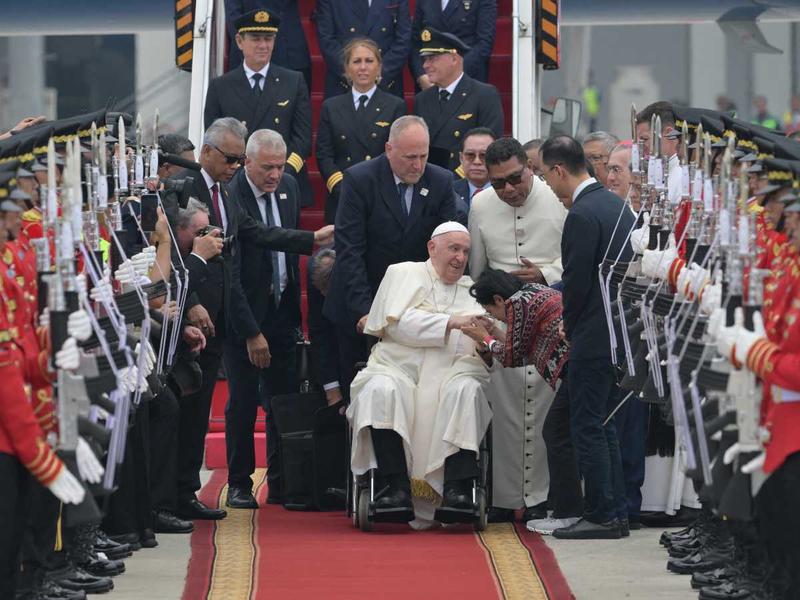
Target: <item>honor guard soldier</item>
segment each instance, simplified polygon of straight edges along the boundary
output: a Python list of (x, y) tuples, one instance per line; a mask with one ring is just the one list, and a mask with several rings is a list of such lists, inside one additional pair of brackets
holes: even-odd
[(316, 24), (320, 48), (326, 63), (325, 98), (347, 92), (351, 86), (345, 81), (342, 51), (345, 44), (353, 37), (369, 37), (380, 47), (382, 57), (381, 88), (403, 98), (403, 71), (411, 45), (411, 21), (408, 0), (318, 0), (316, 8)]
[(264, 10), (256, 10), (243, 15), (236, 23), (236, 42), (245, 57), (242, 65), (210, 82), (206, 99), (204, 117), (206, 129), (215, 120), (222, 117), (233, 117), (243, 122), (250, 132), (265, 128), (279, 132), (287, 144), (286, 171), (297, 179), (301, 189), (302, 207), (313, 203), (305, 162), (311, 151), (312, 134), (311, 125), (311, 112), (307, 87), (301, 74), (270, 63), (281, 19), (275, 14)]
[(464, 73), (464, 56), (471, 49), (456, 36), (427, 27), (420, 34), (421, 44), (419, 51), (425, 72), (433, 86), (416, 95), (413, 113), (425, 119), (430, 131), (430, 149), (429, 162), (453, 171), (459, 166), (459, 155), (462, 134), (476, 127), (487, 127), (498, 137), (502, 136), (504, 124), (503, 112), (498, 91), (494, 86), (476, 81)]
[(420, 34), (422, 30), (430, 27), (455, 35), (471, 48), (464, 56), (464, 70), (471, 78), (487, 83), (489, 63), (495, 40), (497, 11), (497, 0), (416, 0), (412, 32), (412, 47), (409, 61), (409, 65), (415, 80), (422, 89), (426, 89), (432, 85), (425, 74), (419, 52), (421, 45)]

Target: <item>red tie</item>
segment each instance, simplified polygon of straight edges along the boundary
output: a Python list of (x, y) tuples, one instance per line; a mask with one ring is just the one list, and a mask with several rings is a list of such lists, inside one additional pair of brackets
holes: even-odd
[(222, 228), (224, 226), (220, 209), (219, 204), (219, 199), (218, 184), (214, 183), (211, 188), (212, 196), (212, 202), (216, 220), (218, 225)]

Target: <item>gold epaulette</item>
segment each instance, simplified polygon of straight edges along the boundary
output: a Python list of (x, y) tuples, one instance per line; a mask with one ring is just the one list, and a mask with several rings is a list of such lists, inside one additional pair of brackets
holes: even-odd
[(41, 212), (37, 209), (30, 209), (22, 213), (22, 220), (26, 222), (42, 222), (42, 216)]

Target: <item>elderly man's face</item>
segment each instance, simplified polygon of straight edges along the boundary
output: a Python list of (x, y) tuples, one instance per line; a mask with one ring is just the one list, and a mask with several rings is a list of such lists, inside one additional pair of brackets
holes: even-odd
[(267, 32), (247, 32), (246, 34), (236, 34), (236, 42), (243, 55), (244, 61), (250, 68), (256, 71), (260, 71), (266, 64), (270, 62), (275, 43), (276, 38), (275, 34)]
[(460, 59), (457, 54), (447, 53), (429, 55), (422, 57), (422, 65), (425, 72), (431, 82), (435, 85), (446, 87), (459, 76), (462, 69)]
[(245, 168), (248, 176), (258, 189), (265, 193), (273, 193), (277, 188), (283, 175), (286, 158), (286, 154), (285, 150), (270, 149), (265, 147), (252, 156), (248, 156), (245, 162)]
[(215, 181), (226, 183), (230, 181), (244, 160), (245, 141), (232, 133), (226, 133), (218, 145), (204, 144), (201, 150), (200, 164)]
[(471, 135), (465, 140), (463, 149), (459, 156), (461, 164), (467, 179), (476, 186), (481, 187), (485, 184), (488, 178), (488, 171), (486, 167), (485, 160), (486, 150), (493, 140), (491, 136), (487, 135)]
[(631, 181), (630, 160), (631, 152), (629, 148), (613, 151), (608, 160), (607, 167), (608, 174), (606, 186), (611, 191), (624, 200), (627, 197)]
[(209, 217), (207, 213), (198, 210), (193, 216), (189, 223), (188, 227), (179, 227), (176, 229), (179, 248), (183, 254), (188, 254), (192, 249), (194, 240), (200, 231), (209, 226)]
[(541, 146), (533, 147), (525, 151), (528, 158), (528, 163), (529, 167), (534, 175), (538, 177), (542, 177), (542, 169), (541, 156), (539, 151)]
[(386, 154), (393, 172), (398, 177), (406, 184), (416, 184), (424, 173), (428, 157), (429, 137), (427, 133), (420, 125), (414, 124), (402, 131), (394, 141), (387, 142), (385, 146)]
[(583, 145), (583, 149), (587, 160), (592, 166), (594, 170), (596, 179), (605, 186), (607, 183), (608, 172), (606, 166), (609, 156), (604, 143), (600, 141), (591, 141)]
[(457, 231), (439, 235), (428, 242), (428, 250), (431, 262), (439, 278), (447, 284), (454, 284), (463, 276), (467, 263), (470, 247), (470, 236), (466, 233)]

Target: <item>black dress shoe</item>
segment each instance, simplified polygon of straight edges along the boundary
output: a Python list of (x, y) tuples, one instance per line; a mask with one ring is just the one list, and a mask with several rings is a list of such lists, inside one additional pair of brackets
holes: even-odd
[(96, 555), (89, 557), (88, 561), (80, 563), (79, 566), (87, 572), (97, 577), (112, 577), (121, 574), (125, 572), (125, 566), (123, 561), (117, 560), (104, 559)]
[(86, 600), (86, 593), (82, 590), (69, 590), (58, 585), (55, 581), (44, 579), (38, 589), (33, 596), (37, 600)]
[(731, 579), (736, 575), (736, 571), (730, 567), (730, 565), (725, 566), (708, 571), (697, 572), (693, 573), (691, 579), (691, 587), (694, 589), (700, 589), (706, 587), (715, 587)]
[(234, 487), (229, 487), (226, 502), (226, 506), (237, 509), (258, 509), (258, 504), (251, 491), (250, 490)]
[(178, 534), (191, 533), (194, 528), (192, 521), (180, 519), (169, 511), (161, 510), (155, 512), (153, 516), (154, 530), (155, 533), (173, 533)]
[(102, 531), (98, 531), (96, 537), (94, 544), (94, 549), (99, 552), (103, 552), (109, 559), (116, 560), (122, 559), (132, 555), (132, 550), (128, 544), (121, 544), (112, 540)]
[(626, 537), (630, 537), (630, 525), (628, 519), (619, 519), (621, 537), (625, 538)]
[(158, 542), (156, 538), (154, 530), (148, 528), (139, 532), (140, 541), (143, 548), (154, 548), (158, 546)]
[(61, 587), (69, 590), (84, 591), (88, 593), (105, 593), (112, 590), (114, 586), (113, 581), (107, 577), (95, 577), (79, 567), (68, 566), (53, 572), (48, 573), (47, 577), (55, 582)]
[(126, 544), (133, 551), (138, 551), (143, 547), (138, 533), (127, 533), (125, 534), (121, 534), (108, 536), (111, 541), (121, 544)]
[(615, 519), (605, 523), (594, 523), (589, 521), (584, 518), (582, 518), (574, 524), (565, 528), (557, 529), (552, 533), (554, 537), (560, 539), (620, 539), (622, 535), (619, 522)]
[(471, 490), (471, 480), (468, 484), (459, 482), (456, 484), (446, 485), (443, 493), (442, 508), (461, 510), (472, 510), (473, 506)]
[(389, 486), (380, 496), (376, 498), (373, 504), (375, 522), (387, 522), (406, 523), (414, 520), (414, 514), (410, 491), (403, 487)]
[(513, 509), (509, 509), (496, 507), (491, 507), (487, 516), (488, 522), (492, 523), (509, 522), (514, 522), (515, 512)]
[(629, 521), (629, 529), (632, 530), (640, 530), (642, 527), (641, 522), (638, 520), (631, 520), (629, 516), (628, 523)]
[(182, 519), (195, 520), (219, 520), (225, 518), (228, 513), (222, 509), (216, 509), (208, 507), (197, 499), (193, 498), (187, 502), (180, 505), (177, 511), (177, 515)]
[(667, 563), (667, 570), (680, 574), (692, 574), (699, 571), (709, 571), (721, 567), (725, 564), (730, 561), (730, 552), (715, 549), (713, 550), (702, 548), (687, 557), (679, 559), (673, 558), (669, 559)]

